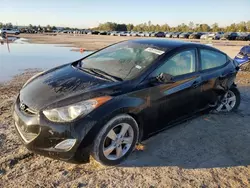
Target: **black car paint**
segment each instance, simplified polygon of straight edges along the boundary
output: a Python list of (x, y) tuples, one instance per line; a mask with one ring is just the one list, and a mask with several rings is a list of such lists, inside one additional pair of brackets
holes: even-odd
[(163, 32), (158, 32), (153, 36), (158, 37), (165, 37), (165, 33)]
[[(114, 116), (125, 112), (135, 118), (138, 123), (140, 130), (140, 140), (144, 140), (153, 134), (162, 130), (188, 117), (202, 109), (206, 108), (207, 102), (210, 102), (210, 96), (224, 91), (233, 84), (232, 82), (237, 72), (236, 68), (230, 59), (224, 66), (205, 71), (200, 71), (200, 58), (199, 49), (202, 48), (219, 51), (211, 47), (199, 44), (178, 42), (166, 42), (166, 40), (148, 39), (142, 40), (134, 40), (144, 43), (149, 43), (161, 46), (167, 45), (170, 50), (139, 76), (132, 80), (120, 82), (114, 82), (102, 79), (88, 74), (77, 68), (78, 61), (52, 69), (40, 75), (31, 81), (21, 90), (14, 108), (14, 119), (18, 126), (22, 126), (24, 131), (39, 133), (38, 137), (33, 141), (29, 143), (24, 143), (27, 148), (38, 153), (51, 157), (59, 158), (63, 160), (74, 162), (76, 153), (83, 151), (85, 161), (88, 161), (90, 149), (94, 138), (105, 123)], [(152, 72), (162, 64), (164, 60), (183, 50), (192, 48), (196, 50), (196, 72), (174, 78), (175, 83), (166, 83), (152, 82), (152, 78), (156, 77)], [(51, 122), (43, 115), (42, 110), (49, 108), (53, 108), (62, 106), (103, 95), (113, 96), (112, 100), (105, 103), (84, 117), (79, 117), (70, 123), (57, 123)], [(66, 138), (76, 138), (77, 142), (71, 150), (66, 152), (59, 151), (53, 148), (55, 145)], [(20, 109), (20, 101), (36, 112), (35, 114), (27, 114)]]
[(204, 33), (199, 32), (197, 33), (193, 33), (189, 35), (189, 39), (200, 39), (203, 34)]
[(186, 33), (183, 33), (179, 35), (179, 38), (183, 38), (188, 39), (189, 37), (192, 33), (190, 32)]

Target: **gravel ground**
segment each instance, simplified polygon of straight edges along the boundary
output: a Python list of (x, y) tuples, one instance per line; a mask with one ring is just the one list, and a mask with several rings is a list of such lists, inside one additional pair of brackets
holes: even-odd
[(0, 187), (82, 187), (164, 187), (198, 187), (202, 188), (211, 187), (250, 187), (250, 128), (249, 124), (250, 120), (250, 73), (244, 72), (238, 73), (237, 80), (242, 97), (242, 102), (238, 112), (225, 114), (209, 114), (201, 116), (167, 130), (147, 140), (143, 144), (143, 150), (136, 150), (122, 165), (115, 167), (103, 167), (91, 160), (89, 164), (76, 165), (54, 160), (31, 153), (23, 146), (15, 132), (14, 125), (11, 114), (11, 108), (14, 99), (21, 87), (27, 79), (33, 75), (36, 71), (31, 70), (21, 75), (17, 76), (10, 82), (0, 85)]

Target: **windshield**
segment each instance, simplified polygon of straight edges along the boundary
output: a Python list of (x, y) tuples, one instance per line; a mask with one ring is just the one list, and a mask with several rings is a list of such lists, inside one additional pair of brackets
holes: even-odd
[(87, 57), (82, 60), (81, 64), (81, 68), (86, 69), (97, 69), (111, 76), (125, 80), (129, 80), (134, 78), (144, 71), (154, 62), (157, 58), (165, 53), (166, 49), (160, 48), (151, 44), (145, 44), (129, 41), (119, 43), (106, 48)]

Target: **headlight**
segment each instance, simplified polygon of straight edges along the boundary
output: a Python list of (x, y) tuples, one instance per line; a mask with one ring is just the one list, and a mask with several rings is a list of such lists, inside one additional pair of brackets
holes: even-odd
[(50, 121), (57, 122), (69, 122), (75, 119), (81, 115), (85, 115), (89, 113), (93, 110), (101, 105), (111, 99), (111, 97), (109, 96), (102, 96), (104, 97), (100, 97), (84, 101), (73, 104), (68, 106), (52, 109), (48, 110), (44, 110), (43, 113)]

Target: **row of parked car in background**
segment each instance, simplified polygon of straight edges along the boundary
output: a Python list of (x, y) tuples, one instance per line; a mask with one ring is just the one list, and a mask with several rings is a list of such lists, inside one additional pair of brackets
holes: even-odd
[[(109, 32), (111, 33), (106, 32), (105, 34), (109, 34), (115, 36), (130, 36), (149, 37), (162, 37), (171, 38), (190, 39), (200, 39), (225, 40), (239, 40), (250, 41), (250, 33), (244, 32), (246, 33), (236, 32), (225, 32), (227, 33), (221, 32), (120, 32), (114, 31), (116, 32)], [(103, 34), (103, 32), (98, 33), (101, 34)], [(93, 33), (88, 33), (91, 34)]]
[(98, 35), (102, 35), (121, 36), (128, 36), (147, 37), (162, 37), (171, 38), (190, 39), (203, 39), (222, 40), (237, 40), (250, 41), (250, 33), (244, 32), (225, 32), (227, 33), (221, 32), (143, 32), (123, 31), (92, 31), (88, 30), (90, 31), (86, 31), (82, 34)]
[[(72, 30), (68, 29), (70, 30), (51, 30), (50, 32), (54, 33), (75, 34), (80, 34), (97, 35), (101, 35), (122, 36), (127, 36), (148, 37), (163, 37), (170, 38), (191, 39), (202, 39), (207, 40), (205, 39), (220, 40), (235, 40), (250, 41), (250, 33), (246, 32), (225, 32), (227, 33), (221, 32), (146, 32), (124, 31), (95, 31), (86, 29), (78, 30)], [(29, 33), (40, 33), (39, 31), (35, 32), (29, 32), (25, 30), (19, 31), (21, 30), (15, 29), (4, 29), (4, 28), (0, 30), (0, 34), (13, 34), (17, 35), (24, 32)]]

